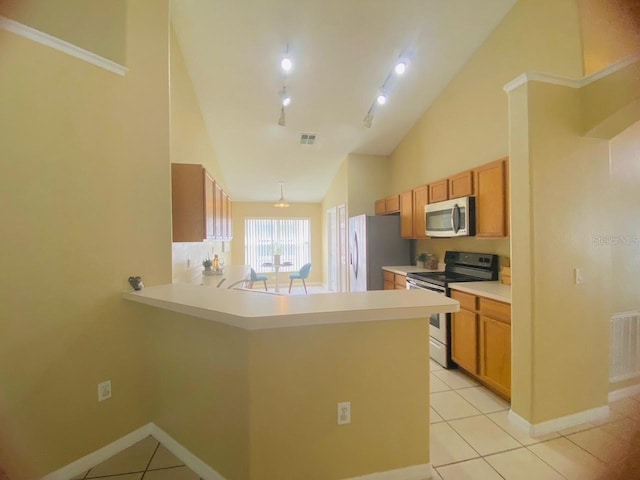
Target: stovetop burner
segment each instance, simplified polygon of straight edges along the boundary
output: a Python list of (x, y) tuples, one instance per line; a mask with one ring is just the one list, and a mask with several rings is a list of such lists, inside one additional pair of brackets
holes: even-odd
[(466, 252), (447, 251), (445, 254), (445, 263), (446, 267), (444, 272), (413, 272), (408, 274), (408, 277), (446, 287), (449, 283), (460, 282), (483, 281), (498, 280), (498, 256), (491, 254), (470, 253)]

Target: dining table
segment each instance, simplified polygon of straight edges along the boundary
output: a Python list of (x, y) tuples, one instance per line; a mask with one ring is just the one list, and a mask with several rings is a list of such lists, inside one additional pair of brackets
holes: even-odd
[(288, 267), (293, 266), (293, 262), (287, 262), (277, 263), (267, 262), (262, 264), (263, 267), (266, 267), (273, 268), (275, 272), (275, 292), (279, 294), (279, 270), (284, 267)]

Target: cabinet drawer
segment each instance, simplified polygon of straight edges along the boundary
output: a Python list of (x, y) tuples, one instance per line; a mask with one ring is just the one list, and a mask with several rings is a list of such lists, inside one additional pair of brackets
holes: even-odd
[(500, 302), (485, 298), (480, 298), (480, 311), (483, 316), (489, 317), (510, 324), (511, 322), (511, 306), (506, 303)]
[(455, 290), (451, 290), (451, 298), (452, 298), (460, 302), (461, 308), (468, 310), (475, 311), (478, 309), (477, 305), (477, 301), (478, 297), (472, 294), (462, 292)]
[(386, 270), (383, 270), (383, 279), (386, 283), (387, 281), (390, 282), (395, 283), (395, 274)]

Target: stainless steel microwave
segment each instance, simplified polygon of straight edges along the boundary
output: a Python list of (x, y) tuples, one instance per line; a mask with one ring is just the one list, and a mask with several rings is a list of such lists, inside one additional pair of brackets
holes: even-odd
[(444, 237), (471, 236), (475, 235), (475, 197), (463, 197), (459, 198), (425, 205), (426, 229), (426, 235), (430, 237)]

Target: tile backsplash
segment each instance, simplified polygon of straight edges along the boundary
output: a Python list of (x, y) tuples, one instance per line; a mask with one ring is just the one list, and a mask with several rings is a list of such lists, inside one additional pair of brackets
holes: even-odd
[(195, 277), (199, 277), (203, 269), (202, 261), (207, 258), (212, 259), (217, 254), (220, 261), (227, 265), (231, 265), (231, 242), (215, 241), (211, 242), (202, 242), (190, 243), (186, 242), (172, 243), (172, 283), (192, 283)]

